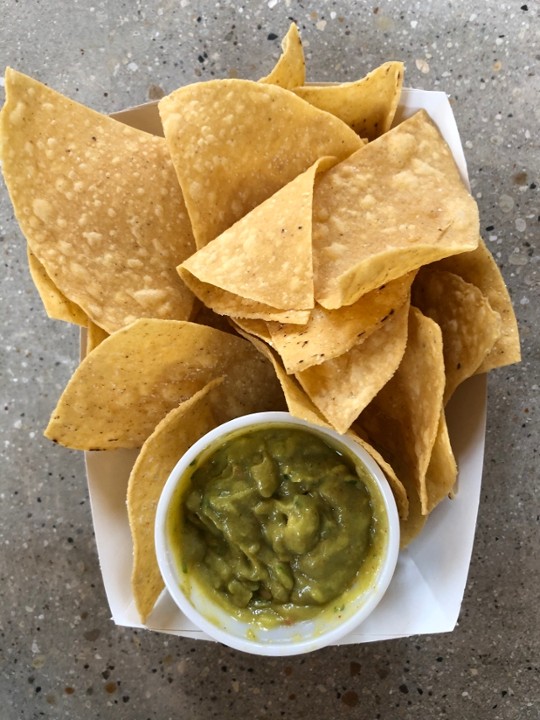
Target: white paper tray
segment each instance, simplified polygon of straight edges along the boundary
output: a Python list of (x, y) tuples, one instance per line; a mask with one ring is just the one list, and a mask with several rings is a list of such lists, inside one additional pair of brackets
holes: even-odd
[[(454, 500), (445, 500), (432, 513), (418, 538), (400, 555), (395, 575), (383, 600), (368, 619), (356, 630), (343, 639), (340, 643), (358, 643), (416, 635), (451, 631), (457, 622), (467, 578), (473, 544), (480, 493), (483, 462), (486, 412), (486, 376), (475, 376), (459, 387), (448, 408), (448, 423), (451, 441), (459, 468), (458, 491)], [(136, 456), (136, 451), (86, 452), (87, 477), (97, 546), (103, 580), (114, 623), (119, 625), (152, 630), (199, 639), (211, 639), (184, 617), (164, 591), (145, 626), (140, 624), (131, 589), (132, 546), (126, 507), (126, 492), (129, 473)], [(447, 97), (444, 93), (404, 89), (396, 121), (407, 117), (420, 108), (425, 108), (449, 144), (464, 181), (468, 184), (466, 164), (454, 117)], [(152, 103), (115, 114), (117, 119), (149, 132), (160, 133), (160, 127), (156, 104)]]

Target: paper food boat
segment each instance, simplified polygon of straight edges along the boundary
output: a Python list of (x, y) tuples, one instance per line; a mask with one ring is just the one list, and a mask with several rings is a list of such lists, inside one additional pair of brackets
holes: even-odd
[[(395, 574), (385, 597), (365, 622), (340, 642), (356, 643), (451, 631), (457, 622), (467, 578), (472, 550), (479, 502), (483, 461), (486, 411), (486, 381), (484, 375), (471, 378), (456, 391), (447, 409), (447, 419), (451, 441), (459, 469), (457, 494), (453, 500), (445, 500), (431, 513), (422, 532), (400, 556)], [(145, 626), (141, 624), (131, 591), (132, 545), (126, 506), (127, 482), (137, 451), (86, 452), (87, 475), (96, 541), (103, 580), (113, 620), (118, 625), (152, 630), (198, 639), (211, 639), (184, 617), (164, 590)], [(448, 98), (445, 93), (403, 89), (396, 123), (424, 107), (438, 127), (451, 149), (464, 181), (468, 185), (467, 169), (458, 131)], [(118, 113), (114, 117), (130, 125), (155, 134), (163, 134), (155, 102)]]

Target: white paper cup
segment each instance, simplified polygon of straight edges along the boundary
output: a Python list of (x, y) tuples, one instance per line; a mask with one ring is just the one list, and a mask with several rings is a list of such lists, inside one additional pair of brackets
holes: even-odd
[[(284, 412), (263, 412), (237, 418), (212, 430), (193, 445), (180, 459), (167, 480), (158, 504), (155, 526), (155, 545), (159, 567), (168, 591), (174, 601), (187, 618), (212, 638), (232, 648), (254, 654), (270, 656), (284, 656), (306, 653), (335, 643), (366, 619), (380, 601), (388, 587), (395, 569), (399, 550), (399, 519), (393, 494), (383, 473), (366, 451), (349, 437), (304, 421)], [(388, 530), (381, 559), (372, 581), (367, 588), (360, 577), (340, 596), (313, 618), (269, 629), (260, 627), (254, 622), (244, 622), (228, 613), (224, 606), (215, 602), (198, 582), (193, 573), (184, 573), (179, 569), (178, 554), (171, 547), (167, 521), (172, 502), (183, 491), (182, 484), (186, 485), (190, 482), (188, 468), (197, 457), (211, 446), (230, 435), (254, 426), (271, 424), (303, 428), (330, 440), (334, 447), (343, 447), (349, 457), (364, 466), (373, 480), (370, 491), (378, 493), (386, 516)]]

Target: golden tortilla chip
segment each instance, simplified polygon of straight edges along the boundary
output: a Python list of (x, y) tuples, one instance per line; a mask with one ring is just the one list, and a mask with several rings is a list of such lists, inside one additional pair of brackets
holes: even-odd
[(295, 87), (294, 93), (311, 104), (338, 117), (350, 127), (361, 137), (371, 141), (388, 131), (391, 127), (399, 102), (403, 82), (404, 66), (402, 62), (387, 62), (372, 71), (362, 79), (338, 85)]
[(354, 132), (338, 119), (309, 105), (292, 93), (277, 86), (243, 80), (213, 80), (180, 88), (160, 101), (159, 108), (165, 135), (185, 199), (198, 249), (204, 246), (322, 157), (335, 155), (340, 161), (362, 146), (362, 142)]
[(333, 310), (328, 310), (317, 304), (311, 312), (307, 323), (300, 327), (290, 324), (268, 323), (266, 332), (270, 334), (271, 343), (276, 349), (289, 373), (296, 373), (335, 357), (341, 356), (349, 350), (361, 339), (365, 339), (385, 322), (399, 308), (407, 301), (414, 274), (414, 272), (391, 281), (384, 286), (376, 289), (359, 298), (354, 304)]
[(500, 317), (491, 307), (487, 299), (477, 287), (455, 274), (429, 266), (420, 270), (413, 285), (412, 302), (426, 315), (435, 321), (442, 329), (446, 380), (444, 402), (448, 402), (456, 387), (467, 378), (474, 374), (500, 335)]
[(452, 450), (444, 410), (440, 417), (439, 424), (428, 467), (425, 480), (427, 497), (426, 508), (426, 514), (431, 512), (436, 506), (440, 502), (451, 494), (455, 488), (458, 471), (457, 464)]
[(302, 44), (297, 25), (292, 23), (282, 42), (282, 53), (275, 66), (269, 75), (259, 80), (259, 82), (276, 85), (290, 90), (296, 87), (303, 85), (305, 81), (305, 62)]
[(43, 266), (31, 250), (27, 244), (27, 256), (30, 274), (37, 290), (43, 303), (44, 308), (48, 316), (52, 319), (60, 320), (83, 326), (87, 325), (88, 319), (83, 310), (77, 305), (64, 296), (51, 279)]
[[(321, 164), (323, 168), (328, 166), (328, 160), (320, 160), (255, 208), (218, 237), (186, 260), (178, 269), (185, 283), (197, 294), (198, 285), (190, 284), (193, 276), (199, 282), (238, 297), (238, 310), (229, 314), (243, 317), (267, 319), (277, 311), (310, 310), (313, 306), (312, 217), (313, 186), (316, 172)], [(219, 296), (206, 293), (205, 300), (216, 312), (225, 313), (227, 309), (219, 306)]]
[(500, 270), (492, 255), (481, 237), (477, 249), (439, 261), (436, 266), (461, 276), (466, 281), (478, 287), (487, 298), (493, 310), (498, 313), (501, 319), (501, 331), (499, 337), (476, 372), (487, 372), (492, 369), (519, 362), (521, 358), (520, 343), (517, 322), (511, 299)]
[(106, 331), (101, 328), (88, 318), (87, 332), (86, 339), (86, 353), (87, 355), (91, 352), (102, 342), (110, 335)]
[(267, 322), (262, 320), (241, 318), (235, 317), (230, 319), (234, 326), (245, 336), (254, 336), (268, 344), (272, 345), (272, 342)]
[(404, 485), (400, 481), (390, 464), (386, 461), (378, 451), (363, 438), (358, 435), (350, 428), (346, 434), (365, 449), (382, 470), (388, 481), (396, 501), (399, 517), (403, 520), (407, 520), (409, 509), (409, 503)]
[(216, 391), (219, 398), (215, 410), (217, 420), (269, 409), (282, 409), (283, 396), (270, 364), (244, 339), (212, 328), (187, 322), (168, 320), (142, 319), (110, 336), (82, 361), (67, 385), (44, 433), (49, 439), (75, 449), (97, 450), (140, 447), (160, 420), (174, 407), (187, 400), (214, 378), (224, 376), (224, 381)]
[(316, 179), (314, 199), (313, 244), (315, 298), (323, 306), (330, 309), (352, 304), (363, 294), (422, 265), (456, 253), (475, 249), (478, 243), (478, 211), (476, 203), (465, 188), (451, 153), (436, 127), (423, 110), (419, 112)]
[(409, 303), (405, 302), (379, 329), (360, 341), (344, 354), (296, 374), (296, 377), (311, 400), (334, 429), (344, 434), (350, 427), (355, 419), (390, 379), (400, 364), (406, 347), (408, 325)]
[(63, 295), (76, 304), (95, 322), (111, 333), (140, 317), (188, 319), (194, 298), (176, 274), (176, 266), (194, 251), (194, 242), (182, 196), (164, 140), (127, 126), (68, 99), (21, 73), (8, 69), (6, 73), (6, 101), (0, 116), (0, 151), (3, 172), (18, 221), (32, 251)]
[(410, 311), (407, 347), (401, 363), (395, 374), (361, 414), (353, 429), (362, 437), (366, 438), (390, 464), (406, 489), (409, 502), (409, 514), (407, 520), (402, 522), (403, 543), (409, 542), (422, 528), (429, 504), (426, 482), (426, 475), (437, 436), (443, 404), (443, 394), (445, 381), (442, 336), (439, 326), (412, 306)]
[(156, 557), (154, 541), (154, 527), (157, 504), (166, 481), (178, 461), (193, 443), (217, 425), (208, 396), (223, 380), (219, 378), (210, 382), (190, 398), (169, 412), (159, 423), (143, 445), (130, 474), (127, 495), (127, 509), (133, 544), (133, 564), (131, 582), (136, 606), (143, 624), (148, 617), (164, 587)]

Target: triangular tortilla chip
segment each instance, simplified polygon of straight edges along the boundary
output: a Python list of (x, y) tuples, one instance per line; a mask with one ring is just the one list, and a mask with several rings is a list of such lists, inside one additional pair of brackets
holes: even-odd
[(6, 102), (0, 115), (0, 151), (3, 172), (18, 221), (32, 251), (63, 295), (76, 304), (95, 322), (110, 333), (141, 317), (188, 319), (194, 298), (175, 272), (175, 267), (194, 251), (194, 244), (191, 228), (165, 140), (132, 128), (70, 100), (23, 74), (8, 68), (6, 72)]
[(140, 447), (160, 420), (172, 409), (192, 396), (212, 379), (223, 375), (224, 379), (217, 392), (219, 399), (215, 408), (217, 420), (269, 409), (282, 409), (283, 396), (270, 364), (243, 338), (205, 326), (182, 321), (143, 319), (115, 333), (103, 341), (82, 361), (67, 385), (52, 415), (45, 433), (48, 438), (72, 448), (86, 450)]
[(290, 90), (293, 88), (303, 85), (305, 81), (305, 62), (302, 44), (297, 25), (292, 23), (281, 44), (283, 51), (275, 66), (269, 75), (259, 80), (259, 82), (276, 85)]
[[(189, 284), (192, 276), (202, 283), (213, 286), (239, 297), (243, 313), (249, 311), (252, 318), (257, 310), (250, 311), (250, 301), (275, 310), (310, 310), (313, 306), (312, 215), (313, 183), (319, 166), (327, 167), (329, 161), (320, 160), (246, 215), (218, 237), (186, 260), (178, 269), (182, 278), (196, 293), (196, 287)], [(220, 312), (214, 295), (213, 310)], [(241, 316), (241, 311), (230, 313)]]
[(476, 373), (487, 372), (492, 369), (519, 362), (521, 358), (520, 343), (517, 322), (511, 299), (500, 270), (492, 255), (481, 237), (477, 249), (470, 252), (464, 253), (439, 261), (436, 266), (460, 275), (464, 280), (477, 286), (487, 298), (493, 310), (497, 312), (501, 319), (501, 332), (493, 347), (479, 367)]
[(433, 447), (425, 479), (427, 497), (426, 508), (426, 513), (430, 513), (436, 506), (440, 502), (452, 493), (456, 483), (458, 470), (456, 461), (451, 446), (444, 410), (440, 417), (436, 438)]
[(373, 446), (351, 429), (347, 430), (347, 436), (351, 438), (363, 447), (379, 466), (385, 475), (391, 487), (397, 507), (399, 516), (402, 521), (406, 520), (409, 512), (409, 504), (406, 491), (404, 486), (398, 478), (391, 466)]
[(363, 138), (372, 140), (390, 130), (399, 102), (404, 74), (404, 65), (400, 62), (387, 62), (372, 71), (360, 80), (343, 84), (322, 86), (310, 85), (303, 87), (297, 87), (293, 90), (298, 96), (322, 110), (329, 112), (338, 117)]
[(363, 294), (422, 265), (456, 253), (475, 249), (478, 243), (478, 207), (464, 186), (450, 151), (437, 129), (424, 110), (419, 112), (316, 179), (313, 222), (315, 298), (323, 306), (330, 309), (352, 304)]
[(455, 274), (429, 266), (420, 270), (413, 285), (412, 300), (415, 306), (439, 325), (442, 329), (446, 380), (444, 399), (446, 403), (460, 383), (474, 374), (500, 335), (500, 316), (491, 307), (487, 299), (477, 287)]
[(308, 168), (318, 159), (327, 156), (336, 156), (340, 161), (362, 146), (362, 142), (354, 132), (338, 119), (311, 106), (290, 92), (274, 85), (235, 79), (203, 82), (180, 88), (160, 101), (159, 108), (165, 135), (186, 202), (198, 249), (215, 238), (246, 214)]
[(164, 586), (157, 561), (154, 543), (154, 523), (158, 501), (166, 481), (178, 461), (191, 445), (218, 424), (207, 396), (223, 381), (219, 378), (212, 381), (191, 397), (169, 412), (159, 423), (143, 445), (130, 474), (127, 495), (127, 508), (133, 544), (133, 564), (131, 581), (136, 607), (144, 624)]
[(428, 512), (429, 503), (426, 485), (426, 475), (437, 436), (443, 404), (443, 396), (445, 380), (441, 330), (437, 324), (412, 306), (410, 312), (407, 347), (401, 363), (395, 374), (358, 418), (356, 430), (372, 444), (390, 464), (405, 487), (409, 501), (409, 517), (402, 529), (408, 542), (423, 526), (422, 516)]
[(405, 302), (381, 327), (359, 342), (343, 355), (329, 360), (296, 374), (297, 379), (311, 400), (334, 429), (341, 433), (346, 432), (356, 418), (390, 379), (401, 362), (406, 347), (408, 323), (409, 303)]
[(308, 322), (302, 326), (271, 322), (267, 323), (267, 330), (270, 334), (271, 343), (276, 349), (289, 373), (296, 373), (335, 357), (341, 356), (349, 350), (361, 339), (365, 339), (385, 322), (399, 308), (406, 302), (415, 273), (410, 273), (368, 293), (360, 298), (352, 305), (339, 308), (335, 310), (328, 310), (317, 304), (310, 314)]

